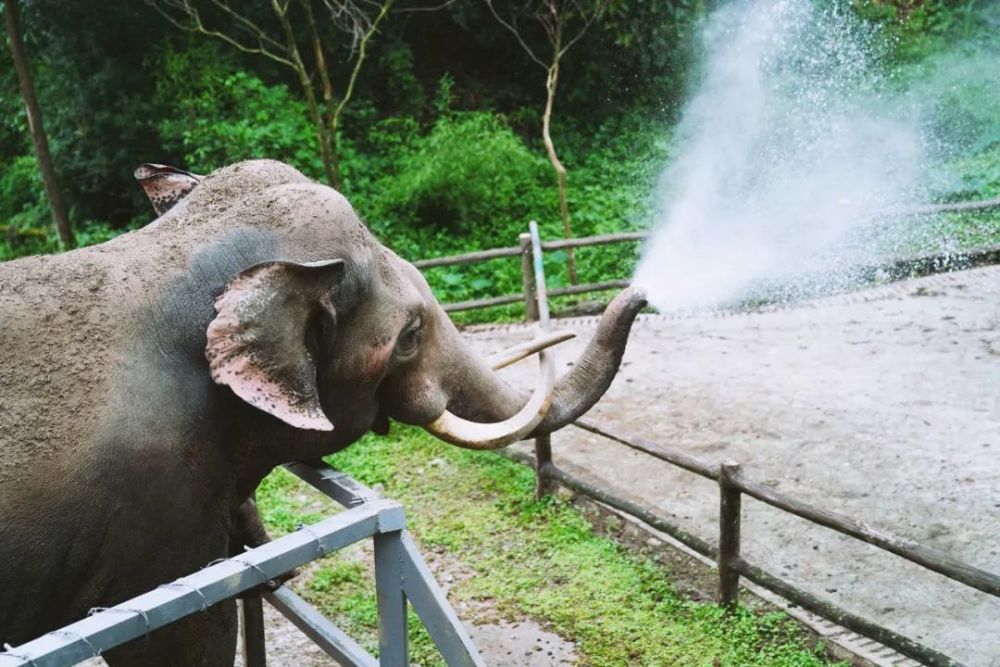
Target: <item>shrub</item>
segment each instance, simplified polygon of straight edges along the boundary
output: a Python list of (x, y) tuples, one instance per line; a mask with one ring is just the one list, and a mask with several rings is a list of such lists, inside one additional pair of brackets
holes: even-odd
[(410, 227), (432, 233), (444, 232), (446, 236), (463, 235), (465, 243), (445, 243), (452, 248), (469, 244), (469, 234), (475, 238), (474, 244), (486, 247), (511, 244), (519, 232), (524, 230), (530, 218), (554, 214), (554, 195), (549, 192), (547, 166), (541, 157), (533, 154), (498, 116), (483, 112), (467, 112), (442, 116), (427, 135), (416, 140), (411, 150), (400, 157), (395, 175), (381, 179), (381, 189), (373, 200), (374, 227), (390, 234)]
[(323, 178), (323, 169), (314, 128), (308, 117), (306, 104), (294, 96), (285, 85), (269, 85), (253, 74), (240, 69), (213, 44), (204, 44), (179, 52), (168, 49), (162, 53), (163, 65), (156, 92), (157, 106), (166, 111), (158, 127), (166, 147), (185, 156), (186, 168), (204, 173), (239, 160), (255, 158), (271, 158), (287, 162), (313, 178)]
[(0, 171), (0, 226), (3, 230), (0, 240), (0, 261), (26, 255), (57, 251), (60, 245), (52, 232), (50, 213), (36, 160), (33, 155), (17, 156)]

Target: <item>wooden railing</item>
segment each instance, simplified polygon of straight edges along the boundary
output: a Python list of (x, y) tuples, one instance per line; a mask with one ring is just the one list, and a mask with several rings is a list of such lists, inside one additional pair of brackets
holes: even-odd
[(550, 435), (536, 439), (534, 457), (512, 450), (505, 455), (535, 468), (539, 493), (549, 493), (557, 483), (665, 533), (699, 554), (716, 562), (718, 579), (718, 602), (724, 606), (734, 605), (738, 598), (739, 580), (743, 577), (803, 608), (931, 667), (963, 667), (959, 661), (923, 644), (821, 598), (747, 561), (741, 554), (742, 496), (749, 496), (765, 504), (866, 543), (994, 597), (1000, 598), (1000, 575), (984, 570), (910, 539), (780, 493), (759, 482), (747, 478), (736, 463), (728, 462), (713, 466), (686, 453), (643, 438), (627, 435), (582, 416), (574, 422), (573, 426), (648, 455), (717, 483), (719, 488), (718, 540), (714, 544), (682, 528), (672, 519), (557, 466), (552, 460)]
[[(504, 258), (521, 257), (522, 289), (520, 293), (503, 295), (442, 304), (445, 312), (456, 312), (523, 303), (527, 321), (538, 321), (539, 315), (534, 290), (535, 281), (532, 240), (530, 233), (521, 233), (517, 245), (442, 257), (417, 260), (412, 263), (420, 270), (440, 267), (464, 265)], [(954, 212), (972, 212), (1000, 208), (1000, 197), (987, 200), (924, 205), (886, 209), (880, 215), (886, 218), (926, 215)], [(891, 277), (923, 275), (935, 271), (941, 263), (941, 256), (933, 255), (896, 260), (883, 266), (859, 267), (859, 275), (888, 273)], [(619, 243), (645, 241), (649, 232), (635, 231), (539, 242), (541, 252)], [(568, 296), (627, 287), (629, 282), (626, 278), (550, 289), (547, 294), (551, 297)], [(973, 263), (990, 263), (1000, 252), (1000, 248), (971, 249), (948, 257), (967, 258)], [(979, 258), (988, 253), (989, 257)]]
[[(442, 304), (446, 313), (523, 303), (527, 320), (536, 322), (539, 318), (535, 288), (534, 252), (530, 233), (519, 235), (519, 245), (444, 257), (419, 260), (412, 263), (420, 270), (438, 267), (464, 265), (501, 258), (521, 257), (522, 289), (520, 293)], [(629, 232), (540, 242), (540, 252), (617, 243), (643, 241), (647, 236), (647, 232)], [(629, 280), (612, 280), (564, 287), (549, 290), (547, 295), (554, 297), (574, 295), (597, 291), (622, 288), (628, 286)]]
[[(574, 422), (574, 426), (716, 482), (719, 488), (718, 541), (714, 544), (680, 527), (671, 519), (557, 466), (553, 460), (550, 434), (534, 438), (535, 457), (512, 450), (505, 455), (534, 467), (536, 475), (536, 495), (540, 497), (551, 492), (559, 484), (617, 510), (669, 535), (694, 551), (717, 562), (718, 602), (726, 607), (737, 603), (740, 578), (744, 577), (803, 608), (932, 667), (961, 667), (961, 663), (942, 653), (866, 618), (848, 611), (748, 562), (741, 554), (742, 496), (746, 495), (778, 509), (871, 545), (989, 595), (1000, 598), (1000, 576), (969, 564), (912, 540), (782, 494), (743, 475), (738, 463), (726, 462), (714, 467), (686, 453), (642, 438), (622, 434), (582, 416)], [(534, 314), (543, 332), (550, 326), (544, 272), (540, 256), (545, 245), (538, 236), (537, 225), (532, 221), (523, 257), (534, 257), (533, 266), (524, 268), (525, 280), (530, 273), (537, 285), (533, 291), (536, 302)], [(550, 243), (549, 248), (591, 245), (594, 238), (606, 243), (642, 238), (641, 234), (628, 234)], [(996, 253), (984, 252), (982, 258), (997, 260)], [(525, 283), (525, 294), (532, 287)]]

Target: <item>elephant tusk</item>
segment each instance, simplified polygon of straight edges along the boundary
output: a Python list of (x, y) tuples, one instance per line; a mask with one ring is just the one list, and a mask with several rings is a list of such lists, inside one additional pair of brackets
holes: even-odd
[(574, 338), (577, 334), (567, 331), (565, 332), (548, 332), (541, 336), (502, 351), (488, 358), (487, 363), (495, 370), (500, 370), (547, 348)]
[(534, 430), (537, 425), (543, 420), (551, 404), (554, 387), (554, 369), (550, 353), (540, 349), (539, 354), (539, 378), (534, 392), (529, 400), (519, 412), (504, 421), (493, 423), (478, 423), (461, 418), (446, 410), (436, 419), (424, 426), (426, 430), (442, 440), (461, 447), (480, 450), (500, 448), (522, 439)]

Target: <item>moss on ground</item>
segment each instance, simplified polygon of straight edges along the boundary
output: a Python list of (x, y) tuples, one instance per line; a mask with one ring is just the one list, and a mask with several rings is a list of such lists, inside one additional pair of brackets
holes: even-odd
[[(760, 613), (742, 607), (728, 614), (716, 605), (684, 599), (672, 587), (669, 571), (663, 565), (633, 554), (607, 538), (598, 536), (578, 509), (553, 497), (535, 502), (533, 474), (529, 469), (494, 454), (452, 448), (415, 429), (399, 428), (390, 437), (366, 439), (327, 460), (368, 485), (383, 485), (385, 494), (405, 504), (410, 530), (424, 549), (452, 562), (472, 576), (460, 577), (450, 592), (451, 600), (507, 618), (531, 618), (576, 643), (581, 665), (643, 665), (800, 667), (831, 664), (820, 647), (810, 647), (802, 630), (782, 613)], [(370, 564), (345, 555), (324, 559), (294, 585), (309, 599), (373, 652), (376, 648), (377, 617)], [(257, 498), (266, 522), (279, 534), (294, 529), (299, 521), (313, 521), (326, 511), (298, 480), (284, 470), (277, 470), (261, 485)], [(424, 666), (442, 664), (416, 616), (411, 618), (412, 661)]]

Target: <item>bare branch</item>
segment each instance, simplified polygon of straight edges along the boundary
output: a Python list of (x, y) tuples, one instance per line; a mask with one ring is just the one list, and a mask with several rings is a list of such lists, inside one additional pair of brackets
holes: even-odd
[(212, 0), (213, 4), (220, 8), (230, 16), (249, 33), (258, 40), (262, 48), (265, 42), (273, 48), (280, 49), (284, 49), (280, 43), (273, 39), (260, 27), (248, 19), (231, 8), (227, 0)]
[(430, 6), (410, 7), (397, 9), (396, 13), (427, 12), (437, 11), (445, 8), (457, 2), (457, 0), (447, 0), (437, 5)]
[[(187, 0), (147, 0), (147, 4), (152, 7), (174, 26), (184, 31), (198, 33), (218, 39), (245, 53), (258, 54), (269, 58), (274, 61), (294, 69), (295, 65), (292, 61), (269, 50), (258, 40), (258, 47), (249, 46), (224, 33), (207, 28), (202, 21), (198, 10)], [(164, 8), (170, 7), (178, 11), (191, 22), (186, 23), (179, 20)]]
[(484, 0), (496, 20), (504, 27), (513, 34), (523, 49), (531, 59), (545, 69), (549, 67), (546, 63), (539, 58), (525, 41), (516, 26), (516, 16), (514, 16), (510, 22), (504, 20), (496, 10), (493, 4), (493, 0)]
[(381, 10), (383, 4), (369, 0), (323, 0), (333, 23), (339, 30), (349, 35), (351, 41), (350, 50), (352, 57), (360, 42), (371, 28), (372, 23), (368, 13), (362, 5), (367, 5), (372, 11)]
[(306, 22), (313, 45), (314, 59), (323, 89), (323, 98), (329, 115), (332, 115), (332, 84), (330, 79), (323, 48), (316, 26), (311, 0), (299, 0), (306, 16)]
[(589, 28), (600, 16), (610, 4), (610, 0), (599, 0), (593, 4), (593, 9), (589, 14), (581, 10), (580, 14), (584, 20), (584, 23), (579, 30), (576, 35), (569, 39), (558, 55), (561, 57), (564, 54), (580, 39)]
[(367, 45), (372, 36), (375, 34), (380, 23), (389, 12), (393, 4), (394, 0), (385, 0), (379, 13), (372, 23), (360, 42), (358, 52), (348, 85), (343, 96), (333, 114), (331, 131), (336, 132), (336, 125), (343, 110), (351, 98), (356, 81), (359, 75), (365, 58)]

